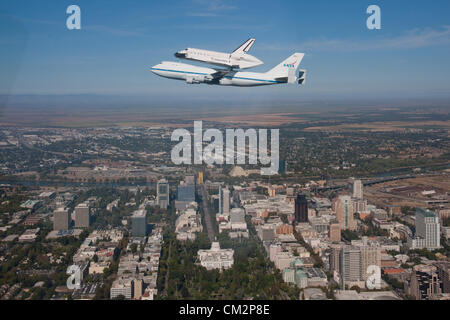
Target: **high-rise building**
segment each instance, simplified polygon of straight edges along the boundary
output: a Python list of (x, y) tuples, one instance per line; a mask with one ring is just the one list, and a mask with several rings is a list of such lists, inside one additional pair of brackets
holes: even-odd
[(75, 228), (88, 228), (90, 225), (90, 207), (85, 203), (81, 203), (75, 207)]
[(166, 179), (162, 179), (158, 181), (157, 186), (157, 204), (158, 204), (160, 208), (167, 209), (167, 208), (169, 204), (169, 184), (167, 180)]
[(143, 237), (147, 236), (147, 211), (144, 209), (140, 210), (138, 210), (134, 212), (131, 218), (132, 230), (132, 236), (135, 237)]
[(339, 262), (340, 268), (341, 283), (343, 287), (348, 286), (352, 283), (361, 281), (361, 252), (358, 247), (348, 246), (344, 246), (340, 252)]
[(230, 192), (228, 188), (223, 188), (221, 187), (219, 191), (219, 214), (224, 215), (229, 215), (230, 211)]
[(356, 223), (354, 219), (354, 213), (352, 201), (351, 196), (342, 195), (338, 197), (335, 203), (335, 207), (336, 215), (338, 221), (342, 229), (345, 230), (347, 229), (354, 230), (356, 229)]
[(440, 248), (440, 227), (439, 218), (437, 214), (427, 209), (417, 208), (415, 218), (416, 231), (414, 237), (415, 238), (408, 237), (408, 245), (410, 249), (421, 249), (425, 248), (431, 250)]
[(334, 224), (330, 224), (329, 233), (329, 235), (330, 241), (335, 242), (340, 242), (341, 240), (341, 228), (339, 224), (337, 223), (332, 223)]
[(373, 271), (369, 270), (369, 266), (376, 266), (381, 267), (381, 251), (380, 247), (376, 246), (363, 246), (359, 247), (361, 254), (361, 268), (362, 280), (366, 281)]
[(195, 184), (194, 184), (183, 183), (178, 186), (177, 191), (177, 201), (194, 202), (195, 200)]
[(68, 209), (66, 208), (61, 207), (54, 211), (54, 217), (53, 224), (54, 230), (68, 230), (70, 226), (70, 217)]
[(353, 206), (354, 212), (360, 213), (364, 213), (367, 212), (367, 200), (357, 199), (352, 199), (353, 203)]
[(442, 293), (450, 293), (450, 262), (440, 261), (440, 262), (436, 264), (437, 268), (438, 277), (442, 284)]
[(340, 252), (341, 252), (344, 245), (342, 244), (332, 244), (330, 245), (331, 251), (329, 258), (329, 264), (330, 272), (332, 273), (336, 271), (336, 272), (340, 272)]
[(439, 279), (438, 274), (433, 270), (414, 270), (412, 273), (410, 278), (408, 292), (410, 296), (417, 300), (427, 300), (431, 299), (435, 296), (442, 294), (441, 283)]
[(308, 207), (307, 200), (305, 196), (301, 194), (298, 194), (296, 199), (295, 202), (295, 221), (299, 223), (303, 223), (308, 222)]
[(339, 244), (331, 244), (330, 265), (330, 271), (335, 271), (339, 272), (341, 285), (344, 286), (362, 285), (373, 273), (373, 269), (369, 268), (371, 266), (381, 267), (381, 249), (379, 246), (362, 244), (363, 245), (344, 245), (339, 243)]
[(349, 181), (349, 187), (353, 198), (358, 199), (363, 199), (363, 185), (361, 180), (357, 180), (353, 178), (350, 178)]
[(219, 195), (215, 194), (216, 195), (212, 195), (211, 198), (212, 207), (215, 213), (220, 212), (220, 199)]

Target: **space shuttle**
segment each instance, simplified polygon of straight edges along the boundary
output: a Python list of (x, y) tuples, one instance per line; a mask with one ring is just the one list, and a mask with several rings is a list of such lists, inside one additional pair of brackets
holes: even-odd
[(231, 53), (226, 53), (206, 50), (193, 48), (188, 48), (175, 53), (175, 57), (193, 61), (201, 62), (231, 69), (246, 69), (255, 67), (263, 64), (263, 62), (250, 54), (248, 52), (255, 42), (255, 38), (250, 38), (235, 50)]
[(184, 81), (189, 84), (205, 84), (227, 86), (250, 87), (281, 84), (295, 84), (304, 85), (306, 76), (306, 70), (299, 69), (300, 64), (304, 56), (304, 53), (294, 53), (276, 66), (265, 73), (261, 73), (249, 72), (231, 69), (201, 67), (177, 62), (164, 61), (159, 64), (152, 67), (151, 71), (158, 76), (171, 79)]

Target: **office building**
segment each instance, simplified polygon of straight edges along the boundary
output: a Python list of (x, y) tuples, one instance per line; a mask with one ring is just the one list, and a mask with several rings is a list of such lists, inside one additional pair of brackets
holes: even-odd
[(230, 212), (230, 219), (231, 229), (234, 230), (247, 230), (247, 224), (245, 218), (245, 213), (244, 209), (238, 208), (232, 208)]
[(357, 199), (353, 199), (353, 206), (354, 212), (360, 213), (364, 213), (368, 212), (367, 205), (367, 200)]
[(167, 209), (167, 208), (169, 204), (169, 184), (167, 180), (166, 179), (162, 179), (158, 181), (157, 186), (157, 204), (158, 204), (160, 208)]
[(339, 224), (337, 223), (333, 223), (335, 224), (331, 224), (329, 228), (329, 235), (330, 241), (335, 242), (340, 242), (341, 240), (341, 228)]
[(344, 245), (339, 243), (340, 244), (332, 244), (330, 245), (331, 251), (329, 257), (329, 268), (330, 272), (334, 275), (334, 271), (335, 272), (339, 273), (340, 269), (340, 254)]
[(439, 279), (438, 275), (434, 269), (428, 270), (415, 270), (412, 272), (410, 280), (408, 284), (408, 294), (416, 300), (427, 300), (431, 299), (436, 296), (442, 294), (441, 283)]
[(361, 280), (362, 280), (366, 281), (372, 273), (373, 271), (368, 269), (370, 265), (371, 266), (376, 266), (381, 267), (381, 251), (380, 247), (374, 246), (363, 246), (359, 247), (361, 254), (361, 276), (362, 274)]
[(416, 231), (413, 238), (409, 237), (407, 240), (409, 249), (421, 249), (425, 248), (430, 250), (439, 249), (440, 247), (440, 224), (438, 215), (430, 210), (421, 208), (417, 208), (415, 218)]
[(138, 210), (134, 212), (131, 218), (132, 230), (132, 236), (135, 237), (146, 237), (147, 235), (147, 211), (144, 209), (140, 210)]
[(189, 202), (194, 202), (195, 200), (195, 184), (191, 183), (188, 183), (187, 181), (179, 184), (177, 188), (177, 199), (178, 201)]
[(85, 203), (81, 203), (75, 207), (75, 228), (88, 228), (90, 225), (90, 210), (89, 206)]
[(228, 188), (223, 188), (221, 187), (219, 191), (219, 214), (224, 215), (229, 215), (230, 211), (230, 192)]
[(116, 280), (115, 280), (112, 285), (110, 291), (110, 298), (113, 299), (122, 296), (126, 299), (132, 299), (133, 297), (133, 280), (131, 279), (120, 278)]
[(362, 200), (363, 198), (363, 185), (361, 180), (357, 180), (353, 178), (350, 178), (349, 181), (349, 187), (353, 198)]
[(361, 281), (361, 252), (359, 248), (351, 246), (344, 246), (340, 252), (339, 263), (340, 267), (341, 285), (345, 290), (345, 286), (351, 286)]
[(450, 293), (450, 262), (440, 261), (442, 262), (440, 262), (436, 264), (438, 276), (442, 284), (442, 293)]
[(304, 223), (308, 222), (308, 205), (307, 200), (305, 196), (301, 194), (298, 194), (296, 199), (295, 202), (295, 221), (298, 223)]
[(336, 217), (341, 227), (341, 229), (346, 230), (346, 229), (355, 230), (356, 228), (356, 222), (354, 219), (354, 213), (352, 201), (351, 196), (341, 195), (336, 199), (335, 204)]
[(63, 208), (61, 207), (54, 211), (54, 217), (53, 224), (54, 230), (68, 230), (70, 226), (70, 216), (69, 212), (67, 208)]

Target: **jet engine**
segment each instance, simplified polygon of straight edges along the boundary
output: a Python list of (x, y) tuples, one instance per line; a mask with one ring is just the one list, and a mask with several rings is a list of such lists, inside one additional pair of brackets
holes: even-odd
[(189, 76), (187, 77), (186, 78), (186, 83), (191, 84), (198, 84), (207, 82), (213, 79), (213, 77), (209, 76)]

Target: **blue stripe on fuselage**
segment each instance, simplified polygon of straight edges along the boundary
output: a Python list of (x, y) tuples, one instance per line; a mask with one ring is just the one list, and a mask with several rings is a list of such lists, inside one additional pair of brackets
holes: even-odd
[[(224, 76), (224, 78), (231, 79), (238, 79), (254, 81), (266, 82), (275, 83), (282, 83), (284, 82), (273, 80), (258, 79), (241, 77), (229, 76)], [(190, 74), (207, 75), (209, 74), (204, 73), (192, 72), (175, 70), (169, 69), (151, 68), (153, 70), (165, 71), (170, 72), (185, 73)]]

